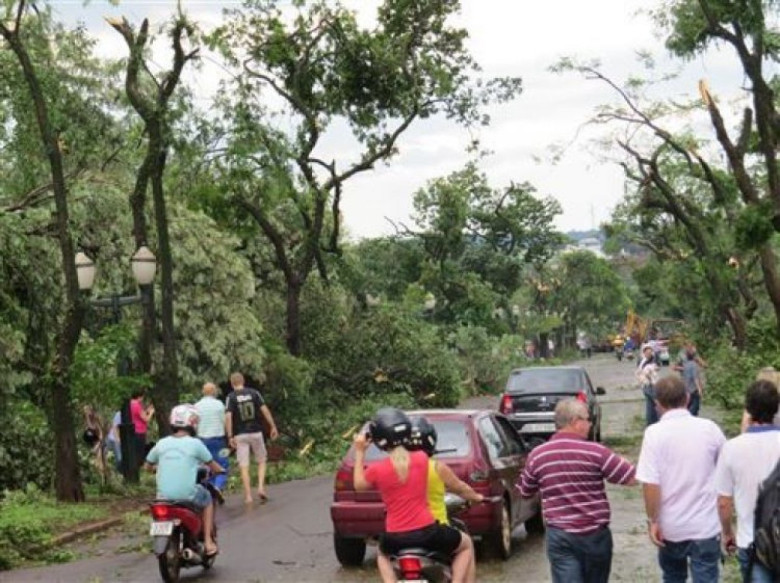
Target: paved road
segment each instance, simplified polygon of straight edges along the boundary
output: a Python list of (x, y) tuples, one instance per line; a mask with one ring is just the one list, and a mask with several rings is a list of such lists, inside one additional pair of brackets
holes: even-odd
[[(270, 503), (245, 509), (239, 497), (230, 498), (219, 517), (221, 553), (211, 571), (185, 570), (181, 580), (259, 583), (276, 582), (333, 582), (346, 583), (377, 580), (372, 551), (362, 569), (343, 569), (338, 564), (332, 551), (332, 527), (329, 515), (329, 505), (332, 495), (332, 476), (324, 476), (269, 487)], [(159, 580), (154, 555), (134, 551), (145, 543), (144, 539), (130, 539), (119, 533), (93, 544), (93, 552), (102, 555), (62, 565), (0, 573), (0, 582), (58, 581), (94, 583), (119, 582), (145, 582)], [(638, 390), (632, 388), (633, 365), (627, 362), (619, 363), (609, 355), (598, 355), (582, 363), (588, 368), (594, 384), (606, 388), (607, 394), (602, 400), (604, 411), (603, 434), (606, 440), (640, 431), (637, 417), (643, 410)], [(611, 490), (616, 547), (617, 551), (613, 580), (635, 581), (654, 580), (654, 557), (645, 540), (639, 492), (634, 488), (628, 493)], [(541, 536), (526, 536), (522, 529), (518, 533), (516, 549), (509, 561), (489, 560), (479, 563), (478, 580), (483, 581), (512, 581), (541, 582), (550, 580)], [(496, 407), (497, 397), (468, 399), (464, 406)]]

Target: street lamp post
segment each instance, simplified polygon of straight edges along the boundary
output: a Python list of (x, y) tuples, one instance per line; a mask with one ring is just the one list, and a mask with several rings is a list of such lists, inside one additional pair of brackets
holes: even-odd
[[(145, 246), (141, 246), (131, 258), (132, 273), (141, 289), (140, 295), (126, 296), (115, 294), (101, 298), (93, 298), (89, 300), (90, 305), (99, 308), (110, 308), (114, 324), (119, 323), (121, 319), (121, 306), (144, 303), (149, 296), (156, 271), (156, 260), (154, 254)], [(139, 478), (139, 466), (135, 444), (135, 432), (130, 409), (130, 398), (123, 398), (121, 410), (121, 420), (119, 427), (121, 454), (122, 458), (120, 464), (121, 471), (127, 483), (137, 483)], [(76, 264), (78, 280), (80, 290), (89, 293), (93, 286), (96, 273), (95, 263), (83, 252), (79, 252), (76, 256)], [(121, 361), (118, 365), (118, 372), (120, 376), (127, 373)]]

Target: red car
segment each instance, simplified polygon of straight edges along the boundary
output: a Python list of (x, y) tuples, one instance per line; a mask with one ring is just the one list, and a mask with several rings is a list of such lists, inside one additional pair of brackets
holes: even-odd
[[(521, 499), (515, 485), (527, 459), (529, 448), (506, 418), (495, 411), (442, 409), (413, 411), (407, 412), (411, 419), (424, 415), (437, 429), (438, 439), (436, 459), (448, 464), (458, 477), (484, 496), (501, 497), (502, 501), (475, 505), (459, 516), (465, 523), (473, 538), (505, 559), (511, 555), (513, 529), (524, 523), (529, 533), (543, 530), (539, 498)], [(354, 452), (351, 446), (336, 474), (331, 512), (334, 529), (334, 549), (339, 562), (346, 566), (357, 566), (364, 562), (367, 541), (376, 538), (384, 529), (385, 508), (378, 491), (355, 492), (353, 485)], [(367, 466), (388, 455), (372, 444), (366, 452)]]

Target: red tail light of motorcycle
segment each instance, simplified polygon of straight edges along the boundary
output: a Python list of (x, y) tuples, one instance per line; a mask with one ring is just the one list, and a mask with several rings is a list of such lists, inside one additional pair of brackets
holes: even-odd
[(576, 399), (582, 403), (586, 403), (587, 401), (587, 396), (585, 392), (581, 391), (577, 393)]
[(399, 560), (399, 567), (405, 579), (417, 579), (421, 578), (422, 568), (421, 560), (417, 557), (401, 557)]
[(500, 411), (504, 414), (508, 414), (512, 413), (513, 409), (512, 397), (508, 394), (504, 394), (501, 404)]
[(169, 505), (152, 505), (151, 510), (152, 517), (156, 520), (169, 520), (171, 517), (171, 510)]
[(353, 476), (352, 472), (346, 469), (342, 468), (338, 470), (335, 478), (334, 487), (335, 491), (345, 491), (353, 489)]

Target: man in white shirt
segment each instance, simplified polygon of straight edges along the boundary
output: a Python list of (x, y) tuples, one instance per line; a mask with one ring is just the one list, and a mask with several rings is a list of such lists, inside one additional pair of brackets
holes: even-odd
[(689, 566), (694, 583), (714, 582), (718, 580), (718, 565), (720, 557), (719, 525), (714, 475), (720, 449), (726, 440), (720, 428), (710, 420), (692, 416), (687, 409), (688, 398), (683, 381), (675, 376), (669, 376), (657, 381), (655, 398), (661, 417), (659, 422), (646, 427), (635, 478), (642, 483), (650, 539), (658, 548), (658, 560), (663, 573), (663, 583), (684, 583), (687, 579)]
[[(718, 498), (718, 509), (721, 523), (723, 547), (730, 552), (736, 551), (744, 583), (771, 583), (773, 578), (772, 572), (755, 560), (748, 576), (750, 556), (749, 550), (754, 538), (754, 513), (759, 485), (772, 471), (780, 458), (780, 428), (773, 424), (773, 418), (777, 412), (779, 399), (777, 387), (771, 382), (760, 379), (749, 386), (746, 393), (745, 409), (751, 418), (746, 432), (728, 441), (723, 447), (718, 462), (715, 481)], [(737, 532), (735, 537), (732, 525), (732, 517), (735, 510), (737, 517)]]
[(208, 382), (203, 385), (202, 392), (203, 398), (194, 404), (201, 418), (197, 428), (197, 435), (209, 451), (216, 462), (226, 471), (212, 476), (209, 481), (222, 493), (227, 482), (227, 473), (229, 460), (227, 456), (229, 451), (225, 431), (225, 421), (226, 409), (224, 404), (217, 398), (219, 390), (215, 384)]

